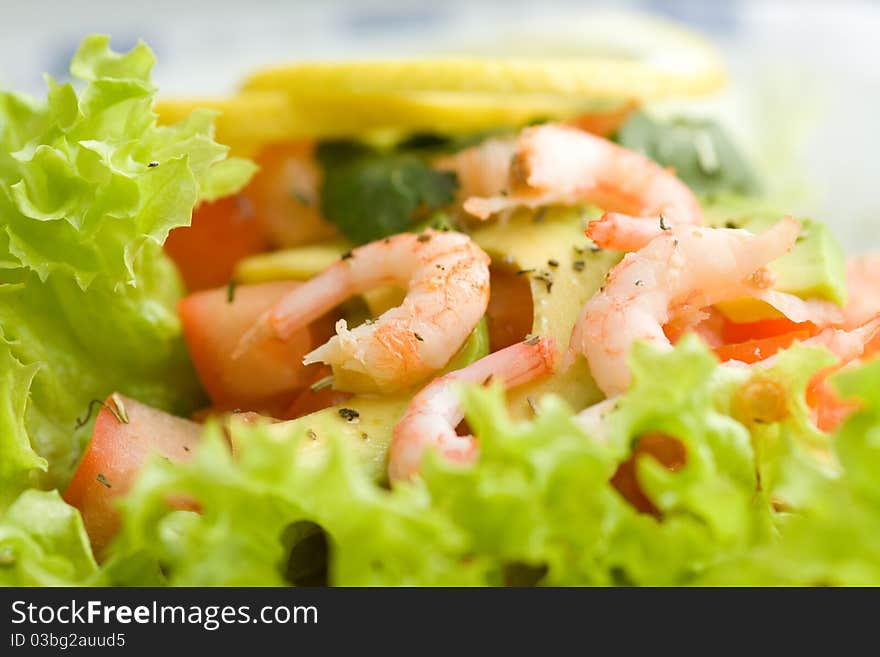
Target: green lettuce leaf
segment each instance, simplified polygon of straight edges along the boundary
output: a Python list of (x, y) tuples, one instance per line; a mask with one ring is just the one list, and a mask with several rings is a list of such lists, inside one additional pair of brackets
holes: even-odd
[(81, 91), (47, 78), (48, 94), (45, 103), (8, 92), (0, 93), (0, 355), (5, 406), (0, 414), (0, 507), (13, 499), (37, 469), (41, 486), (62, 486), (68, 478), (89, 435), (90, 425), (77, 422), (91, 402), (117, 389), (148, 404), (184, 413), (199, 403), (202, 394), (186, 354), (174, 305), (182, 290), (176, 272), (160, 248), (170, 229), (189, 223), (196, 202), (238, 190), (254, 172), (252, 163), (226, 158), (227, 148), (213, 141), (212, 114), (199, 111), (177, 125), (158, 127), (152, 108), (155, 92), (150, 76), (155, 57), (144, 43), (121, 55), (110, 50), (107, 36), (85, 38), (71, 65), (71, 74), (82, 83)]
[[(172, 585), (286, 584), (303, 570), (316, 571), (315, 550), (296, 548), (319, 527), (326, 537), (328, 582), (343, 585), (649, 584), (688, 584), (767, 539), (772, 507), (756, 494), (754, 455), (747, 428), (723, 412), (743, 377), (731, 379), (696, 338), (683, 340), (672, 353), (658, 353), (645, 346), (633, 352), (634, 385), (610, 417), (611, 437), (606, 442), (586, 436), (573, 419), (572, 411), (554, 397), (545, 398), (534, 420), (518, 422), (508, 416), (503, 392), (498, 387), (464, 389), (467, 420), (480, 441), (481, 455), (476, 464), (463, 468), (429, 456), (420, 479), (386, 489), (374, 483), (342, 440), (332, 440), (320, 457), (303, 458), (304, 432), (281, 439), (260, 428), (243, 429), (233, 459), (218, 432), (211, 433), (192, 461), (179, 466), (160, 459), (151, 462), (125, 502), (123, 530), (112, 551), (111, 570), (117, 583), (143, 583), (148, 572)], [(638, 512), (609, 481), (645, 432), (664, 432), (681, 440), (687, 452), (687, 464), (675, 473), (642, 456), (637, 467), (640, 483), (662, 513), (660, 517)], [(202, 510), (199, 514), (169, 508), (169, 494), (195, 497)]]
[(65, 503), (56, 491), (46, 492), (31, 489), (22, 493), (0, 517), (0, 586), (72, 586), (98, 583), (98, 567), (93, 557), (79, 512)]
[(827, 463), (811, 458), (802, 450), (796, 450), (790, 441), (782, 451), (779, 477), (772, 494), (784, 502), (787, 511), (780, 515), (777, 536), (721, 566), (702, 580), (706, 584), (835, 586), (880, 584), (880, 489), (876, 486), (880, 476), (880, 360), (834, 375), (832, 382), (843, 397), (863, 400), (863, 407), (848, 418), (831, 441), (839, 468), (829, 468)]

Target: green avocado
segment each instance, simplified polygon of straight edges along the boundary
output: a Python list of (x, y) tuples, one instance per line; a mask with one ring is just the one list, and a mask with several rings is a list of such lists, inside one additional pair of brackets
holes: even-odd
[(377, 481), (386, 480), (387, 456), (395, 424), (407, 408), (411, 395), (402, 395), (377, 397), (354, 396), (343, 404), (327, 408), (293, 420), (268, 425), (268, 430), (280, 439), (290, 439), (295, 436), (305, 434), (303, 445), (304, 454), (320, 454), (325, 448), (331, 435), (340, 436), (356, 455), (368, 474)]
[[(798, 218), (804, 227), (793, 250), (770, 264), (769, 268), (776, 276), (777, 280), (774, 288), (804, 298), (823, 298), (842, 306), (846, 303), (847, 292), (846, 288), (845, 257), (842, 248), (826, 225), (817, 221)], [(752, 232), (762, 232), (773, 225), (783, 217), (781, 213), (745, 200), (729, 200), (705, 207), (708, 222), (713, 225), (747, 229)]]
[[(621, 254), (596, 248), (583, 232), (587, 220), (601, 216), (601, 211), (591, 208), (553, 208), (535, 210), (519, 210), (506, 220), (493, 222), (474, 231), (471, 238), (493, 258), (514, 268), (529, 279), (532, 291), (534, 314), (531, 334), (554, 338), (560, 354), (567, 349), (572, 329), (584, 305), (602, 285), (606, 272), (620, 260)], [(594, 383), (584, 358), (579, 358), (566, 370), (558, 369), (553, 375), (518, 387), (508, 393), (511, 416), (521, 418), (530, 417), (533, 412), (533, 404), (547, 394), (554, 394), (566, 401), (573, 409), (578, 410), (601, 400), (603, 396)]]
[[(377, 481), (384, 481), (387, 477), (387, 457), (395, 425), (410, 403), (413, 392), (377, 397), (372, 396), (356, 395), (343, 404), (327, 408), (293, 420), (268, 425), (270, 432), (282, 439), (289, 439), (295, 436), (305, 434), (304, 449), (307, 453), (318, 453), (325, 448), (329, 435), (340, 435), (354, 452), (368, 474)], [(482, 319), (467, 340), (442, 373), (462, 368), (488, 354), (489, 344), (487, 322)]]

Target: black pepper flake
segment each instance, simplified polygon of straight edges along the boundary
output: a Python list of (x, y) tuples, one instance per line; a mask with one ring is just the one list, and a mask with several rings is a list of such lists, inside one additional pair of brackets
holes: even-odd
[(503, 197), (507, 197), (508, 195), (508, 191), (503, 189), (499, 191), (499, 195)]
[(557, 260), (553, 259), (548, 259), (547, 263), (550, 267), (554, 267), (554, 268), (559, 266), (559, 262)]
[(435, 267), (440, 270), (443, 271), (446, 269), (444, 265), (440, 264), (436, 264)]
[(590, 247), (590, 252), (595, 254), (596, 253), (602, 252), (603, 250), (602, 248), (596, 245), (594, 245)]
[(369, 436), (366, 432), (362, 432), (361, 435), (362, 440), (366, 440), (365, 441), (369, 440)]
[(347, 421), (351, 423), (355, 423), (359, 421), (360, 416), (359, 412), (353, 409), (347, 408), (340, 408), (338, 412), (340, 416)]
[(738, 228), (738, 225), (733, 221), (726, 221), (725, 223), (725, 227), (729, 229), (734, 229)]
[(540, 336), (535, 335), (530, 337), (523, 341), (525, 342), (523, 343), (529, 346), (533, 346), (537, 345), (540, 339)]
[(431, 240), (432, 235), (425, 233), (423, 233), (419, 235), (418, 234), (417, 241), (421, 243), (425, 243)]
[(573, 248), (576, 253), (580, 255), (581, 254), (585, 253), (587, 247), (583, 246), (574, 245)]
[(309, 439), (313, 440), (317, 440), (317, 435), (312, 429), (308, 429), (306, 433), (306, 435)]
[(553, 278), (551, 272), (543, 270), (532, 278), (537, 281), (542, 282), (546, 285), (547, 292), (550, 293), (552, 289), (554, 283)]
[(352, 258), (353, 258), (353, 253), (352, 251), (348, 251), (344, 253), (340, 256), (341, 261), (342, 260), (346, 260)]
[(547, 212), (547, 207), (541, 207), (534, 213), (533, 218), (533, 223), (542, 223), (546, 216)]
[(417, 332), (413, 332), (414, 335), (417, 340), (421, 342), (424, 342), (424, 338), (418, 333)]
[(519, 275), (523, 275), (532, 273), (537, 270), (533, 268), (529, 269), (522, 269), (517, 271), (516, 274)]
[(634, 282), (635, 286), (637, 286), (641, 287), (645, 285), (644, 281), (640, 279), (639, 279)]
[(661, 213), (659, 216), (659, 223), (661, 230), (665, 231), (670, 230), (670, 225), (666, 224), (664, 216)]
[(112, 488), (112, 487), (111, 483), (107, 480), (103, 473), (99, 473), (96, 478), (97, 481), (104, 486), (108, 488)]
[(237, 285), (237, 281), (233, 278), (228, 284), (226, 293), (227, 303), (231, 304), (234, 302)]
[(184, 445), (182, 447), (185, 452), (190, 452), (190, 448), (188, 446)]
[(572, 263), (572, 266), (574, 270), (579, 272), (584, 270), (585, 268), (585, 262), (582, 260), (577, 260)]
[(154, 168), (159, 166), (159, 162), (157, 161), (152, 161), (147, 164), (148, 168)]

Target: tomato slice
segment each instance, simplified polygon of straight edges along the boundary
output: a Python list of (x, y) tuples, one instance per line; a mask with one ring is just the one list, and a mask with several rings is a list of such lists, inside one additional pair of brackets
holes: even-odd
[(519, 275), (509, 266), (492, 264), (490, 268), (490, 297), (486, 312), (487, 325), (489, 333), (490, 352), (494, 352), (521, 341), (526, 338), (532, 327), (534, 314), (532, 293), (528, 276)]
[(154, 453), (176, 462), (188, 460), (201, 434), (201, 427), (197, 423), (171, 415), (115, 393), (107, 398), (96, 419), (91, 440), (63, 496), (66, 501), (80, 510), (84, 524), (96, 553), (100, 554), (118, 530), (119, 519), (114, 500), (120, 495), (129, 490), (147, 457)]
[(811, 331), (803, 330), (770, 337), (750, 340), (738, 343), (721, 345), (713, 350), (717, 357), (722, 361), (734, 360), (749, 364), (758, 362), (770, 357), (778, 352), (791, 346), (795, 341), (808, 339), (811, 335)]
[(805, 331), (813, 335), (817, 329), (812, 322), (797, 323), (785, 317), (779, 317), (750, 322), (734, 322), (728, 319), (724, 320), (721, 330), (722, 339), (726, 344), (738, 343), (774, 337), (801, 331)]
[(269, 245), (269, 237), (264, 225), (258, 220), (251, 202), (244, 193), (199, 205), (194, 212), (191, 225), (172, 230), (165, 243), (165, 251), (175, 262), (189, 291), (195, 291), (212, 288), (228, 283), (232, 277), (236, 263), (244, 257), (265, 251)]
[(282, 281), (197, 292), (179, 301), (178, 309), (187, 343), (201, 381), (213, 403), (221, 410), (235, 409), (261, 411), (274, 415), (287, 408), (298, 391), (312, 383), (314, 368), (306, 368), (302, 363), (303, 356), (329, 338), (332, 329), (329, 316), (318, 320), (284, 341), (269, 340), (253, 347), (237, 359), (232, 359), (231, 355), (239, 340), (260, 314), (301, 283)]

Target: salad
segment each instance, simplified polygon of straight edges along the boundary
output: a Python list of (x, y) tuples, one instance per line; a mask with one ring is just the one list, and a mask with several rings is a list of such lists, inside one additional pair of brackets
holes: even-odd
[(706, 95), (723, 84), (723, 69), (711, 56), (685, 58), (688, 65), (599, 58), (463, 58), (286, 65), (257, 72), (229, 99), (158, 98), (151, 78), (154, 56), (145, 43), (116, 54), (105, 36), (85, 38), (71, 63), (72, 85), (48, 78), (46, 99), (0, 93), (0, 583), (11, 585), (840, 585), (880, 583), (880, 433), (880, 302), (877, 255), (845, 256), (826, 224), (789, 214), (723, 127), (709, 119), (656, 113), (658, 100)]

